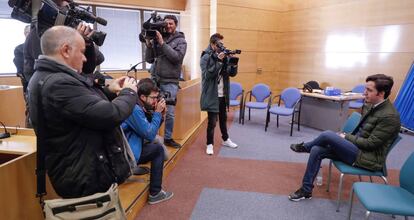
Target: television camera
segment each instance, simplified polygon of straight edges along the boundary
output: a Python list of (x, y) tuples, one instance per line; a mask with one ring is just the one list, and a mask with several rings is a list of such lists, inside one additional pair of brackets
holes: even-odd
[(148, 40), (152, 40), (156, 38), (156, 31), (158, 31), (162, 34), (165, 34), (166, 32), (165, 28), (167, 27), (167, 23), (162, 19), (160, 15), (157, 15), (157, 11), (156, 13), (155, 11), (151, 13), (151, 17), (146, 21), (144, 22), (142, 27), (142, 31), (139, 36), (139, 40), (143, 43), (148, 39)]
[[(91, 7), (85, 8), (81, 7), (76, 3), (70, 0), (66, 1), (69, 2), (68, 7), (60, 8), (51, 0), (39, 0), (35, 1), (29, 0), (9, 0), (8, 2), (9, 6), (13, 8), (11, 15), (12, 18), (27, 23), (32, 22), (32, 7), (38, 7), (40, 8), (37, 15), (37, 26), (39, 35), (41, 35), (49, 28), (55, 25), (63, 25), (75, 28), (82, 22), (91, 23), (97, 23), (105, 26), (108, 22), (104, 19), (96, 16), (89, 11)], [(106, 37), (106, 32), (95, 31), (89, 39), (93, 41), (99, 46), (102, 46)], [(37, 6), (33, 5), (34, 3), (41, 4)]]

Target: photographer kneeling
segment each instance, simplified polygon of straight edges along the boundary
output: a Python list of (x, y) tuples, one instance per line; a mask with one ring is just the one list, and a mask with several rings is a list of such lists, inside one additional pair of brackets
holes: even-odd
[(214, 133), (215, 125), (216, 127), (217, 116), (219, 116), (220, 128), (222, 135), (223, 145), (232, 148), (237, 148), (238, 145), (231, 141), (228, 135), (226, 123), (227, 119), (227, 115), (226, 111), (229, 105), (229, 91), (230, 83), (228, 66), (226, 62), (226, 56), (232, 56), (231, 54), (226, 55), (222, 44), (223, 36), (217, 33), (210, 36), (210, 43), (206, 50), (203, 51), (201, 58), (200, 65), (202, 72), (202, 90), (200, 103), (202, 111), (208, 111), (207, 144), (206, 153), (209, 155), (213, 155)]
[(154, 140), (162, 122), (163, 114), (165, 114), (166, 104), (164, 99), (159, 99), (159, 89), (151, 79), (147, 78), (139, 81), (138, 86), (138, 100), (132, 114), (122, 125), (122, 127), (138, 164), (146, 163), (151, 161), (150, 188), (149, 187), (150, 194), (148, 200), (149, 204), (154, 204), (171, 199), (174, 193), (162, 191), (162, 184), (164, 157), (164, 150), (161, 144), (154, 142)]

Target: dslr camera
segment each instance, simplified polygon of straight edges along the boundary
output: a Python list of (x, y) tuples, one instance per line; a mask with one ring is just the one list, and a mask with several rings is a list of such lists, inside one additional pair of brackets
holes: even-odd
[(139, 39), (143, 44), (148, 38), (148, 40), (152, 40), (156, 38), (156, 31), (158, 31), (162, 34), (165, 34), (166, 32), (165, 28), (167, 27), (167, 23), (162, 19), (160, 15), (159, 14), (158, 16), (156, 11), (155, 11), (151, 13), (151, 17), (146, 21), (144, 22), (142, 27), (142, 31), (139, 35)]
[(217, 46), (220, 50), (222, 52), (226, 55), (225, 59), (223, 61), (226, 67), (228, 75), (232, 77), (236, 76), (237, 74), (238, 68), (238, 64), (239, 58), (235, 56), (230, 56), (228, 55), (241, 54), (241, 50), (238, 49), (232, 50), (227, 49), (221, 42), (217, 42)]
[(171, 97), (171, 93), (167, 91), (160, 91), (159, 95), (159, 99), (164, 99), (166, 103), (166, 105), (174, 105), (175, 107), (176, 103), (176, 99)]
[[(62, 25), (69, 26), (75, 28), (79, 25), (82, 21), (88, 23), (97, 23), (105, 26), (108, 22), (104, 19), (96, 16), (88, 10), (90, 10), (89, 7), (85, 9), (76, 3), (71, 0), (68, 0), (69, 4), (67, 8), (61, 9), (51, 0), (41, 0), (40, 9), (38, 13), (37, 22), (38, 32), (40, 36), (49, 28), (55, 25)], [(11, 17), (17, 20), (27, 23), (32, 23), (32, 0), (9, 0), (8, 2), (9, 6), (13, 8), (11, 15)], [(95, 31), (90, 38), (93, 42), (99, 46), (102, 46), (106, 37), (106, 33), (99, 31)]]

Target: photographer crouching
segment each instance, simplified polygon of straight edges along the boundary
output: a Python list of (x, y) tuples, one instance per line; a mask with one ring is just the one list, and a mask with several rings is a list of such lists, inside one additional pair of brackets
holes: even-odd
[[(173, 197), (173, 193), (162, 190), (162, 183), (164, 159), (164, 149), (161, 143), (155, 141), (159, 129), (163, 120), (166, 108), (166, 103), (164, 99), (160, 97), (159, 89), (153, 81), (152, 79), (147, 78), (140, 80), (137, 86), (138, 100), (131, 116), (123, 122), (122, 127), (127, 138), (133, 153), (138, 164), (142, 164), (151, 161), (151, 170), (148, 203), (150, 204), (154, 204), (165, 201)], [(133, 174), (136, 174), (135, 169)]]
[(206, 152), (209, 156), (214, 154), (214, 131), (218, 115), (219, 119), (219, 123), (223, 141), (223, 145), (232, 148), (236, 148), (239, 146), (231, 141), (227, 132), (227, 127), (226, 123), (227, 119), (227, 111), (229, 104), (229, 91), (230, 83), (229, 76), (235, 76), (237, 73), (237, 66), (238, 58), (233, 56), (234, 53), (238, 53), (242, 52), (238, 50), (234, 51), (230, 51), (225, 48), (222, 41), (224, 37), (221, 34), (217, 33), (210, 36), (210, 44), (203, 52), (201, 56), (200, 66), (202, 71), (202, 90), (200, 102), (202, 111), (208, 111), (207, 143)]
[[(176, 100), (177, 93), (179, 88), (179, 80), (181, 72), (181, 68), (186, 51), (187, 44), (183, 33), (176, 31), (178, 20), (175, 15), (166, 15), (164, 18), (165, 26), (161, 29), (166, 31), (161, 34), (159, 30), (155, 30), (155, 39), (145, 39), (146, 48), (145, 55), (145, 60), (152, 64), (150, 71), (152, 77), (159, 85), (162, 94), (167, 94), (168, 99)], [(164, 144), (175, 148), (179, 148), (182, 146), (173, 140), (172, 136), (174, 124), (175, 110), (175, 102), (174, 105), (167, 103), (167, 110), (165, 124)]]

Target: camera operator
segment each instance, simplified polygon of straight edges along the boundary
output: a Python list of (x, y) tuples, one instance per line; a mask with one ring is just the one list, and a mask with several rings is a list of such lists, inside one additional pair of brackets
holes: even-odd
[(202, 73), (202, 90), (200, 102), (202, 111), (208, 111), (207, 144), (206, 152), (209, 156), (214, 154), (213, 146), (214, 142), (214, 131), (218, 115), (219, 119), (220, 128), (222, 135), (223, 145), (232, 148), (237, 148), (238, 145), (231, 141), (228, 135), (226, 123), (227, 119), (227, 115), (226, 111), (229, 105), (229, 91), (230, 83), (228, 71), (225, 63), (226, 59), (226, 56), (232, 56), (231, 54), (227, 55), (220, 49), (219, 45), (222, 45), (223, 36), (217, 32), (210, 37), (210, 44), (203, 52), (201, 58), (200, 65)]
[[(25, 121), (25, 125), (26, 129), (31, 127), (29, 119), (28, 106), (27, 100), (26, 97), (28, 81), (25, 78), (23, 73), (24, 63), (24, 52), (23, 54), (24, 47), (24, 43), (22, 43), (15, 47), (14, 52), (14, 57), (13, 61), (15, 65), (17, 70), (17, 74), (16, 74), (20, 79), (23, 87), (23, 91), (26, 108), (25, 113), (26, 118)], [(27, 37), (30, 32), (30, 25), (26, 25), (28, 26), (25, 26), (24, 31), (25, 38), (27, 38)]]
[(164, 161), (164, 149), (161, 143), (154, 141), (161, 125), (166, 108), (166, 103), (164, 99), (160, 98), (159, 93), (159, 89), (151, 79), (147, 78), (139, 81), (138, 86), (138, 100), (132, 114), (122, 125), (122, 127), (130, 145), (135, 157), (135, 160), (140, 164), (151, 161), (150, 185), (149, 189), (150, 193), (148, 200), (149, 204), (155, 204), (169, 199), (173, 196), (173, 192), (165, 192), (162, 188), (163, 167)]
[(41, 38), (41, 48), (44, 55), (40, 55), (36, 65), (36, 71), (29, 83), (28, 89), (29, 97), (29, 109), (38, 143), (44, 148), (46, 170), (53, 186), (58, 195), (64, 198), (72, 198), (85, 196), (100, 192), (106, 192), (113, 182), (122, 183), (131, 174), (130, 167), (124, 156), (125, 146), (119, 125), (130, 116), (137, 100), (135, 79), (125, 77), (114, 80), (108, 87), (109, 91), (115, 93), (117, 97), (110, 101), (104, 93), (87, 77), (81, 74), (85, 58), (85, 41), (78, 31), (70, 27), (62, 26), (54, 26), (46, 31)]
[[(164, 36), (158, 31), (156, 31), (156, 40), (146, 40), (146, 49), (145, 60), (153, 65), (150, 72), (152, 77), (159, 85), (162, 94), (166, 93), (170, 95), (170, 98), (175, 100), (179, 87), (179, 80), (181, 72), (181, 68), (186, 51), (187, 44), (183, 33), (176, 31), (178, 20), (175, 15), (166, 15), (163, 20), (167, 23), (166, 32)], [(174, 127), (175, 107), (174, 105), (167, 105), (167, 111), (165, 125), (164, 145), (179, 148), (182, 146), (172, 139), (173, 127)]]

